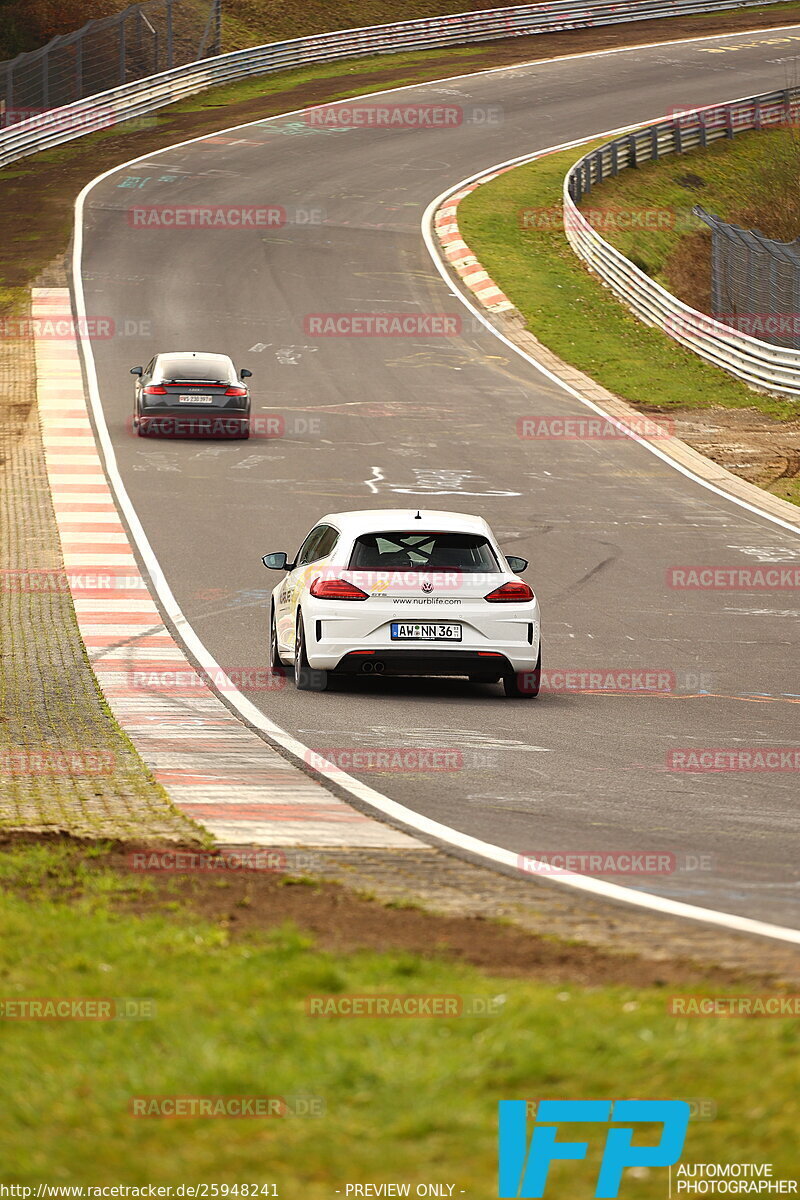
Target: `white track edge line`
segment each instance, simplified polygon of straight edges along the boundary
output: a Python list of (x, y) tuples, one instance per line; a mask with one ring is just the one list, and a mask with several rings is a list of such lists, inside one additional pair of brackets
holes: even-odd
[[(135, 163), (220, 134), (262, 123), (259, 119), (190, 139), (116, 165), (87, 183), (76, 198), (72, 263), (73, 293), (79, 324), (79, 339), (99, 445), (108, 480), (116, 500), (127, 521), (138, 550), (161, 603), (186, 646), (206, 670), (226, 679), (224, 672), (202, 642), (182, 612), (158, 562), (121, 477), (101, 401), (94, 357), (87, 331), (85, 299), (82, 280), (84, 202), (92, 189), (106, 178)], [(800, 945), (800, 931), (680, 902), (578, 874), (553, 877), (553, 882), (600, 897), (675, 917), (700, 921), (731, 930)], [(330, 764), (319, 760), (311, 772), (339, 785), (341, 789), (387, 817), (476, 856), (519, 871), (517, 854), (445, 826), (395, 801)], [(225, 697), (238, 714), (307, 766), (309, 748), (270, 720), (231, 683)], [(522, 63), (360, 95), (360, 99), (526, 66)], [(667, 43), (656, 43), (567, 56), (563, 58), (597, 57), (656, 46), (686, 44), (679, 40)], [(752, 30), (725, 35), (710, 35), (686, 41), (706, 41), (761, 32)], [(601, 132), (562, 146), (579, 145), (606, 135)], [(594, 406), (553, 376), (554, 380), (587, 406)], [(277, 120), (308, 110), (308, 106), (266, 119)], [(431, 204), (423, 215), (423, 236), (434, 208)], [(433, 260), (449, 287), (453, 286), (433, 254)], [(562, 59), (536, 61), (529, 66), (540, 67)], [(475, 308), (474, 312), (494, 333), (498, 333)], [(528, 360), (546, 375), (550, 374), (533, 359)], [(446, 190), (434, 205), (459, 187)], [(349, 102), (350, 98), (327, 103), (340, 104)], [(473, 307), (464, 297), (460, 297), (469, 309)], [(798, 28), (797, 24), (775, 28)]]

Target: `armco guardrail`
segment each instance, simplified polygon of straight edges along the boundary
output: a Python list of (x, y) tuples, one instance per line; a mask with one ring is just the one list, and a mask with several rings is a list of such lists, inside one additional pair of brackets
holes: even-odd
[(585, 155), (571, 169), (564, 182), (564, 229), (572, 248), (628, 307), (647, 324), (659, 327), (675, 340), (759, 390), (800, 399), (800, 351), (751, 337), (686, 305), (654, 281), (600, 235), (577, 206), (594, 185), (628, 167), (636, 167), (667, 154), (680, 153), (747, 130), (757, 130), (797, 120), (800, 113), (800, 88), (791, 88), (714, 107), (686, 112), (672, 119), (624, 135)]
[(197, 62), (124, 85), (23, 121), (0, 132), (0, 168), (20, 158), (123, 121), (132, 120), (209, 87), (311, 63), (414, 50), (663, 17), (753, 6), (766, 0), (621, 0), (617, 4), (590, 0), (577, 6), (574, 0), (559, 0), (545, 5), (525, 5), (341, 31), (264, 45)]

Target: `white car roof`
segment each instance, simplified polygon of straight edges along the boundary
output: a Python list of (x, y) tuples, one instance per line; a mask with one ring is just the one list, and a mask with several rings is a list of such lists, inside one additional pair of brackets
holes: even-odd
[[(411, 530), (418, 528), (423, 531), (437, 530), (480, 534), (491, 537), (491, 530), (483, 518), (475, 515), (438, 510), (412, 507), (401, 509), (356, 510), (329, 514), (321, 518), (318, 524), (327, 523), (333, 524), (344, 534), (355, 537), (362, 533), (385, 531)], [(415, 519), (418, 511), (422, 519)]]

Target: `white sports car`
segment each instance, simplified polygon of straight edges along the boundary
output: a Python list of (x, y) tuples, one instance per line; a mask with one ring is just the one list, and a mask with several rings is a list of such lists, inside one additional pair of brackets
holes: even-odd
[(531, 587), (517, 576), (529, 565), (524, 558), (504, 555), (486, 522), (481, 517), (449, 512), (411, 510), (353, 511), (326, 515), (310, 532), (291, 562), (285, 552), (269, 553), (261, 559), (266, 567), (286, 573), (271, 595), (270, 663), (275, 672), (293, 663), (295, 683), (302, 690), (325, 690), (329, 673), (467, 676), (472, 682), (503, 682), (507, 697), (531, 697), (538, 694), (541, 663), (539, 606)]

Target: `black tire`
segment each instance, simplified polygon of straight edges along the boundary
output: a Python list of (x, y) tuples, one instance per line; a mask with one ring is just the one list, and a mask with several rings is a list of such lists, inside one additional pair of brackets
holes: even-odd
[(139, 437), (147, 437), (147, 427), (139, 420), (136, 425), (137, 433)]
[(240, 426), (239, 438), (242, 440), (248, 440), (251, 434), (249, 421), (245, 422), (242, 422)]
[(271, 606), (270, 627), (269, 662), (270, 670), (273, 675), (277, 674), (284, 675), (285, 669), (279, 655), (274, 606)]
[(519, 699), (524, 698), (531, 699), (537, 697), (539, 693), (541, 680), (541, 641), (536, 666), (532, 672), (509, 672), (503, 676), (503, 684), (506, 697)]
[(306, 652), (302, 616), (298, 613), (294, 661), (294, 675), (295, 685), (298, 690), (317, 691), (326, 691), (328, 680), (328, 675), (327, 671), (311, 669)]

